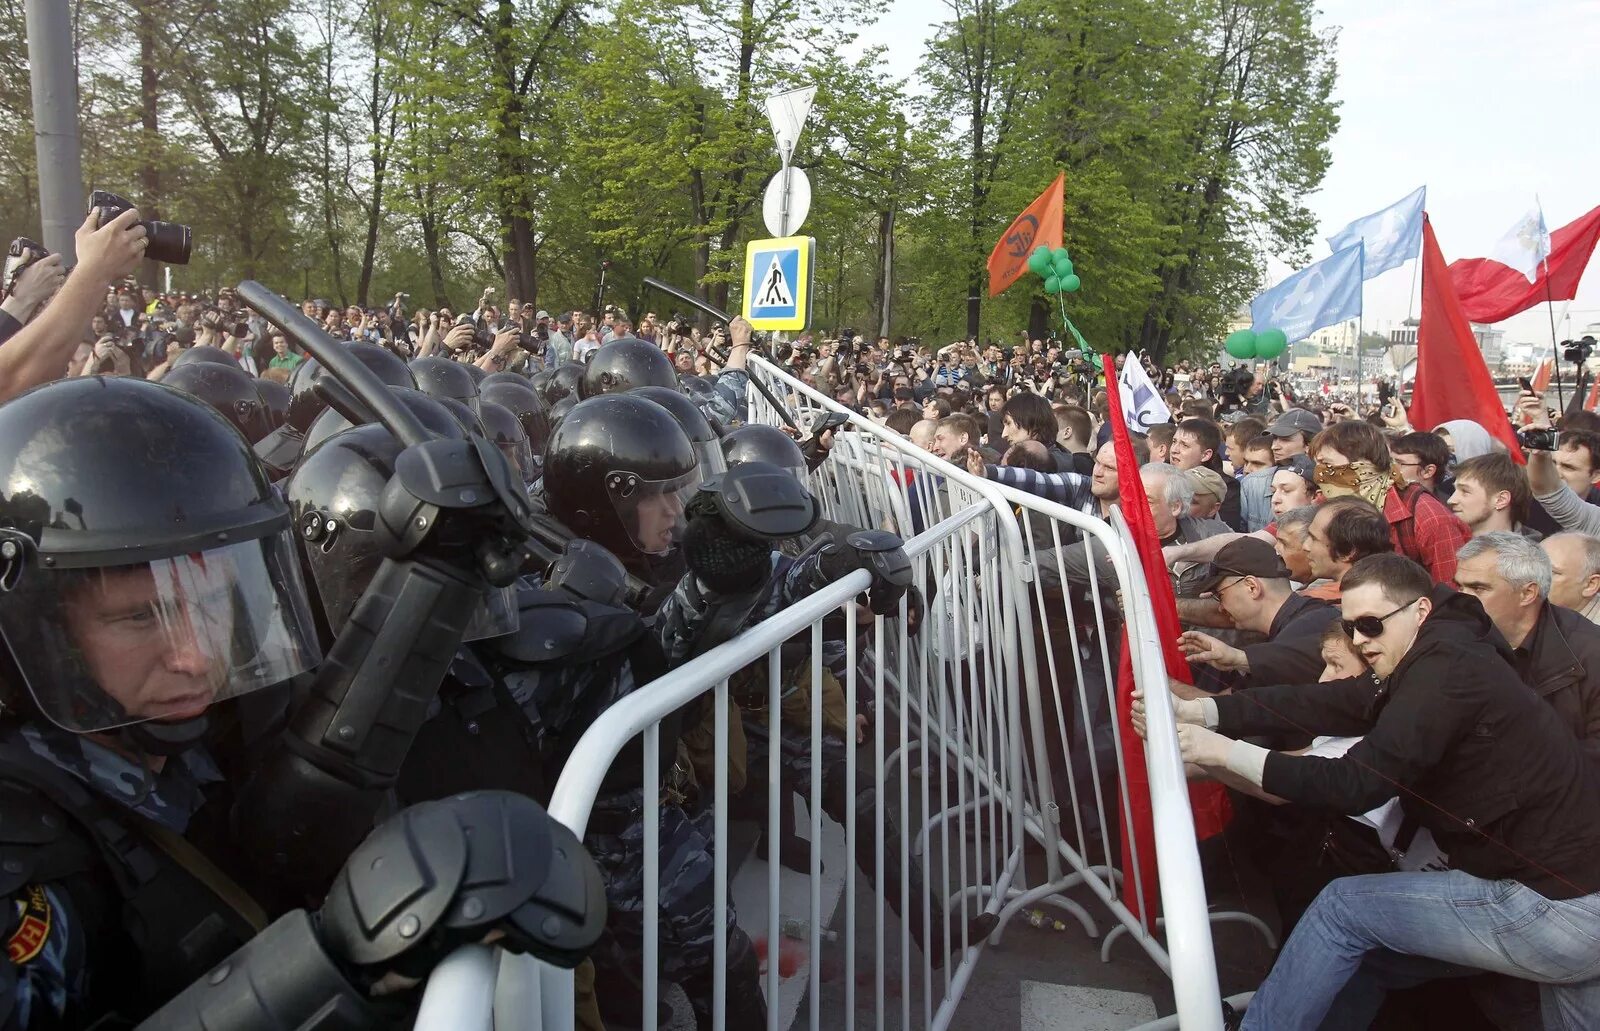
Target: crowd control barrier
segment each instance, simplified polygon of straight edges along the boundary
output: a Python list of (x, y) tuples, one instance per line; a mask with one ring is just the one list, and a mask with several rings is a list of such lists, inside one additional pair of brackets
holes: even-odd
[[(660, 918), (662, 808), (661, 759), (663, 720), (698, 703), (707, 714), (714, 761), (691, 801), (711, 841), (713, 909), (736, 911), (737, 925), (763, 949), (767, 1028), (946, 1028), (987, 949), (1027, 907), (1053, 906), (1088, 935), (1127, 933), (1172, 980), (1178, 1023), (1196, 1031), (1220, 1031), (1221, 1010), (1205, 892), (1149, 592), (1119, 512), (1107, 522), (970, 475), (857, 414), (810, 477), (827, 519), (852, 526), (892, 529), (905, 539), (916, 586), (895, 613), (872, 615), (861, 602), (870, 577), (859, 571), (791, 605), (637, 691), (590, 726), (566, 765), (550, 802), (551, 815), (583, 836), (610, 766), (629, 748), (643, 751), (643, 949), (636, 961), (640, 998), (634, 1027), (658, 1028), (661, 1001), (682, 1008), (684, 992), (661, 975), (663, 952), (675, 947)], [(456, 955), (428, 984), (419, 1027), (476, 1027), (486, 1006), (495, 1028), (574, 1028), (574, 975), (519, 957), (482, 949)], [(1145, 685), (1151, 735), (1146, 747), (1162, 917), (1122, 904), (1124, 877), (1139, 877), (1140, 855), (1120, 853), (1119, 825), (1126, 816), (1127, 760), (1111, 728), (1120, 624), (1128, 626), (1135, 679)], [(764, 361), (752, 358), (751, 370), (786, 409), (751, 391), (750, 422), (809, 424), (843, 408)], [(726, 1021), (728, 925), (718, 919), (712, 945), (712, 1024), (721, 1031)], [(810, 860), (800, 872), (783, 868), (781, 850), (790, 794), (799, 797)], [(1089, 584), (1065, 584), (1063, 548), (1089, 540), (1106, 558), (1090, 566)], [(730, 790), (730, 749), (747, 747), (749, 783), (742, 793)], [(986, 941), (968, 935), (980, 912), (997, 918)], [(1044, 879), (1030, 884), (1024, 857), (1043, 855)], [(757, 859), (750, 839), (765, 834), (775, 862)], [(1064, 893), (1081, 884), (1099, 905), (1084, 905)], [(948, 961), (936, 966), (930, 953), (948, 941)], [(449, 1020), (444, 1000), (472, 1021)]]

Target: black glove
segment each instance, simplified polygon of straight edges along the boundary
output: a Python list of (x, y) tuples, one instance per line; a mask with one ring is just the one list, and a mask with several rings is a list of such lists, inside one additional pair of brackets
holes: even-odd
[(726, 523), (714, 492), (702, 491), (691, 500), (685, 511), (688, 522), (683, 541), (683, 551), (688, 568), (710, 591), (720, 594), (738, 594), (760, 586), (770, 576), (772, 547), (768, 541), (758, 541), (737, 533)]
[(421, 978), (457, 946), (482, 941), (491, 930), (503, 933), (496, 943), (512, 952), (525, 952), (567, 969), (577, 965), (597, 941), (606, 921), (603, 875), (574, 834), (527, 797), (509, 791), (478, 791), (409, 807), (382, 824), (349, 856), (319, 913), (322, 938), (330, 955), (348, 970), (375, 976), (390, 971)]
[(868, 596), (869, 605), (874, 614), (885, 615), (893, 613), (912, 582), (912, 566), (897, 535), (883, 530), (863, 530), (849, 534), (844, 541), (836, 541), (822, 553), (819, 568), (826, 582), (833, 582), (861, 568), (873, 574)]

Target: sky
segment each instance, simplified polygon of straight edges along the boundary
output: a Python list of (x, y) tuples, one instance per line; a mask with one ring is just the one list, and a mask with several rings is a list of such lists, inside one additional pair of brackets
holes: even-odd
[[(1337, 29), (1339, 129), (1331, 142), (1332, 165), (1320, 189), (1305, 200), (1321, 222), (1312, 261), (1330, 253), (1323, 239), (1352, 220), (1387, 205), (1426, 184), (1428, 212), (1446, 260), (1483, 255), (1538, 202), (1553, 230), (1600, 204), (1600, 123), (1594, 108), (1600, 91), (1600, 0), (1381, 0), (1322, 0), (1318, 26)], [(912, 80), (933, 20), (946, 16), (949, 9), (933, 0), (886, 0), (880, 20), (862, 32), (861, 45), (883, 44), (891, 73)], [(1366, 283), (1364, 328), (1384, 333), (1414, 310), (1414, 260)], [(1600, 321), (1600, 256), (1599, 251), (1557, 331), (1563, 340)], [(1549, 315), (1543, 305), (1502, 323), (1507, 343), (1550, 344)], [(1264, 254), (1269, 284), (1293, 270)]]

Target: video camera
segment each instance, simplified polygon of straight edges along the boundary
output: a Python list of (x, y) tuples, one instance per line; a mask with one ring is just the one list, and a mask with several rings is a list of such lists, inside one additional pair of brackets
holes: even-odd
[[(142, 220), (138, 223), (145, 228), (148, 242), (146, 253), (147, 258), (169, 264), (188, 264), (191, 256), (191, 231), (188, 225), (156, 220)], [(107, 191), (95, 190), (89, 197), (88, 206), (96, 215), (95, 226), (102, 226), (135, 206), (127, 199)]]
[(1591, 357), (1596, 345), (1595, 336), (1587, 335), (1578, 340), (1566, 340), (1562, 342), (1564, 360), (1574, 364), (1581, 364), (1585, 362)]

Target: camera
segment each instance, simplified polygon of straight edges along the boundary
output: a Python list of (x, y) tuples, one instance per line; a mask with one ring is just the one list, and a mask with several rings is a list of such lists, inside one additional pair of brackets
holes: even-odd
[(8, 296), (14, 292), (18, 278), (29, 266), (47, 256), (51, 253), (43, 245), (24, 237), (18, 237), (11, 242), (0, 281), (4, 294)]
[(485, 350), (489, 349), (493, 342), (492, 337), (488, 330), (477, 324), (470, 313), (463, 313), (456, 318), (455, 326), (465, 325), (474, 327), (473, 342), (474, 347)]
[[(145, 257), (168, 264), (189, 264), (191, 252), (191, 229), (186, 225), (156, 220), (142, 220), (139, 224), (145, 228), (148, 242)], [(110, 192), (96, 190), (90, 194), (88, 205), (96, 215), (96, 226), (102, 226), (135, 206), (129, 200)]]
[(1248, 366), (1235, 366), (1223, 372), (1219, 380), (1218, 387), (1219, 394), (1233, 394), (1242, 396), (1248, 393), (1254, 382), (1254, 373)]
[(1564, 360), (1574, 364), (1580, 364), (1588, 360), (1594, 351), (1596, 341), (1592, 335), (1587, 335), (1578, 340), (1566, 340), (1562, 342)]
[(1516, 435), (1518, 442), (1523, 448), (1530, 450), (1552, 452), (1557, 450), (1557, 431), (1548, 427), (1526, 427), (1516, 430)]

